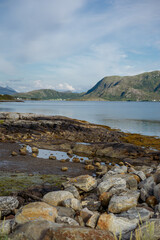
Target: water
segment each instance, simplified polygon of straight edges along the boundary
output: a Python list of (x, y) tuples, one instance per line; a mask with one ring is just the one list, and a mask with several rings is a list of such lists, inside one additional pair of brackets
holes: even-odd
[(65, 116), (77, 119), (89, 121), (90, 122), (109, 126), (113, 128), (119, 129), (125, 132), (138, 133), (146, 135), (155, 136), (160, 137), (160, 102), (105, 102), (75, 101), (26, 101), (22, 102), (0, 103), (0, 111), (15, 112), (22, 112), (42, 114), (49, 115), (56, 115)]

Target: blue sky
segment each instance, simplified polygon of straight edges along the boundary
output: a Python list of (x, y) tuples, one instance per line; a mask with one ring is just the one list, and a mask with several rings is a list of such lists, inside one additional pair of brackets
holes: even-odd
[(160, 0), (55, 0), (0, 0), (0, 86), (4, 86), (8, 85), (18, 91), (26, 91), (44, 88), (48, 88), (59, 90), (86, 91), (90, 88), (105, 76), (116, 75), (133, 75), (147, 71), (160, 70)]

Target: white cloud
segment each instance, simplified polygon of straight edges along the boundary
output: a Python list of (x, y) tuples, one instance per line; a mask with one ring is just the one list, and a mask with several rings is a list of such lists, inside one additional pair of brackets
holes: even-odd
[(70, 91), (74, 91), (75, 90), (70, 84), (66, 83), (61, 83), (57, 85), (55, 89), (58, 90), (65, 91), (69, 90)]

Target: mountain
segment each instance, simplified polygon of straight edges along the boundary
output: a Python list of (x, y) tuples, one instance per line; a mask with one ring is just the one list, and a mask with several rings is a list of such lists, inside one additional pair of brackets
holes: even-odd
[(81, 99), (82, 100), (95, 100), (128, 101), (160, 101), (160, 71), (154, 71), (152, 72), (146, 72), (138, 75), (132, 76), (111, 76), (105, 77), (101, 80), (93, 87), (85, 93)]
[(64, 92), (60, 92), (50, 89), (42, 89), (40, 90), (36, 90), (25, 93), (20, 93), (14, 94), (14, 97), (25, 99), (38, 100), (48, 100), (52, 99), (57, 100), (55, 99), (60, 99), (64, 100), (65, 99), (67, 100), (76, 99), (82, 96), (82, 94), (78, 93), (73, 93), (69, 91)]
[(16, 93), (17, 92), (13, 89), (7, 86), (8, 87), (1, 87), (0, 85), (0, 94), (7, 95), (11, 95)]

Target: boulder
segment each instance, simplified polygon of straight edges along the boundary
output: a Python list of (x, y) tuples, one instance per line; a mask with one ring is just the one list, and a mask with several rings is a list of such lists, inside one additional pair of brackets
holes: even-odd
[(83, 175), (73, 178), (71, 178), (68, 183), (68, 184), (72, 184), (80, 190), (86, 192), (88, 192), (94, 189), (95, 187), (96, 189), (97, 184), (97, 180), (91, 176), (89, 175)]
[(53, 230), (52, 228), (48, 230), (44, 237), (44, 239), (64, 240), (68, 239), (77, 240), (98, 240), (115, 240), (113, 234), (107, 231), (93, 229), (89, 228), (79, 227), (65, 227), (61, 228), (56, 229), (58, 230)]
[(72, 226), (79, 226), (79, 223), (75, 220), (69, 217), (62, 216), (64, 217), (61, 216), (58, 216), (56, 219), (56, 223), (61, 223), (66, 224)]
[(31, 221), (27, 222), (24, 224), (17, 225), (17, 226), (12, 234), (9, 235), (9, 239), (14, 240), (39, 240), (44, 239), (45, 234), (48, 230), (49, 229), (55, 230), (58, 228), (64, 226), (61, 224), (55, 223), (50, 221), (42, 220), (33, 220), (35, 221)]
[(16, 197), (8, 196), (0, 196), (0, 211), (2, 216), (9, 215), (7, 214), (11, 213), (11, 211), (17, 208), (19, 204), (19, 202)]
[(132, 173), (138, 176), (142, 181), (146, 179), (146, 177), (143, 171), (136, 171), (136, 170)]
[(160, 202), (160, 183), (158, 184), (154, 187), (154, 195), (156, 198), (159, 204)]
[(65, 191), (71, 192), (75, 198), (79, 199), (80, 201), (80, 196), (78, 191), (76, 187), (72, 185), (67, 187), (66, 186)]
[(80, 211), (80, 216), (83, 220), (83, 221), (85, 224), (88, 220), (93, 214), (94, 213), (87, 208), (85, 208)]
[(126, 211), (131, 208), (136, 207), (140, 193), (136, 191), (127, 191), (129, 192), (122, 193), (119, 195), (114, 195), (111, 199), (109, 203), (109, 207), (108, 208), (109, 212), (115, 213), (119, 213), (125, 211)]
[(50, 192), (44, 195), (43, 200), (45, 202), (53, 206), (57, 206), (61, 205), (62, 201), (66, 200), (67, 199), (74, 198), (73, 194), (71, 192), (65, 191), (52, 191), (54, 192)]
[(122, 190), (122, 191), (126, 189), (126, 180), (115, 176), (115, 177), (113, 176), (109, 178), (107, 179), (109, 180), (104, 181), (99, 184), (97, 188), (98, 194), (103, 194), (101, 193), (109, 191), (114, 194), (117, 192), (115, 191), (121, 190)]
[(14, 225), (14, 220), (5, 220), (1, 221), (0, 219), (0, 237), (5, 236), (11, 233), (12, 229)]
[(153, 195), (153, 191), (156, 184), (154, 181), (154, 180), (153, 176), (151, 176), (146, 179), (142, 181), (138, 184), (138, 186), (141, 190), (142, 187), (146, 192), (148, 195), (152, 196)]
[(137, 219), (141, 222), (142, 221), (146, 221), (151, 217), (153, 216), (153, 212), (148, 210), (144, 208), (138, 207), (134, 207), (136, 208), (132, 208), (126, 211), (119, 214), (115, 214), (115, 216), (120, 217), (128, 218), (130, 220)]
[(21, 224), (25, 223), (29, 221), (38, 220), (45, 220), (54, 222), (56, 217), (57, 217), (57, 209), (51, 206), (46, 203), (42, 202), (32, 202), (34, 203), (30, 203), (20, 209), (17, 213), (15, 217), (15, 222), (19, 224)]
[(62, 206), (66, 207), (71, 208), (76, 211), (81, 209), (81, 203), (78, 199), (74, 198), (69, 198), (71, 199), (67, 199), (63, 201), (62, 202)]
[(93, 213), (93, 214), (88, 220), (86, 223), (87, 228), (88, 227), (95, 228), (97, 224), (98, 219), (100, 215), (98, 212), (97, 212)]
[(101, 214), (98, 220), (97, 227), (97, 229), (106, 230), (110, 231), (111, 232), (116, 235), (122, 234), (133, 230), (137, 227), (138, 223), (139, 220), (135, 219), (134, 220), (130, 220), (127, 218), (117, 217), (113, 214), (110, 214), (104, 213), (102, 214)]
[(109, 204), (109, 202), (113, 194), (109, 192), (103, 192), (99, 197), (99, 199), (101, 202), (102, 207), (107, 208)]
[(55, 206), (55, 207), (57, 210), (58, 216), (62, 216), (74, 218), (75, 212), (73, 209), (65, 207), (59, 206)]

